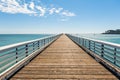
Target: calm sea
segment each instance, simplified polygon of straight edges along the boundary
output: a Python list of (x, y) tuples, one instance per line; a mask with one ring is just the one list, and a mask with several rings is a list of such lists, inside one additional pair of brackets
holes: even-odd
[(3, 46), (12, 44), (26, 41), (37, 39), (43, 37), (51, 35), (49, 34), (0, 34), (0, 47)]
[(105, 41), (115, 43), (120, 44), (120, 35), (118, 33), (117, 35), (113, 34), (76, 34), (79, 36), (85, 37), (93, 39)]
[[(3, 46), (13, 44), (15, 43), (27, 41), (37, 39), (43, 37), (51, 35), (49, 34), (0, 34), (0, 47)], [(120, 44), (120, 35), (116, 35), (104, 34), (76, 34), (79, 36), (86, 37), (99, 40), (106, 41), (114, 43)]]

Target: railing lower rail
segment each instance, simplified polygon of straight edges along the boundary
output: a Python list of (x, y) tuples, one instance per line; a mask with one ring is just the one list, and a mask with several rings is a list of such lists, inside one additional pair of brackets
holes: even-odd
[(34, 54), (38, 55), (36, 53), (36, 52), (39, 53), (36, 51), (40, 51), (39, 52), (44, 48), (55, 40), (60, 36), (60, 34), (58, 35), (54, 35), (38, 39), (30, 41), (20, 43), (6, 46), (2, 47), (0, 47), (0, 79), (5, 79), (6, 76), (4, 75), (8, 73), (13, 67), (18, 65), (22, 62), (26, 61), (28, 60), (24, 60), (28, 58), (28, 59), (31, 58), (30, 56), (34, 57), (35, 56)]
[(112, 65), (116, 67), (114, 68), (117, 68), (117, 71), (119, 71), (118, 73), (120, 73), (119, 69), (120, 69), (120, 45), (118, 44), (116, 44), (108, 42), (97, 40), (87, 38), (81, 37), (77, 37), (79, 36), (67, 34), (67, 36), (80, 46), (83, 47), (88, 50), (92, 52), (98, 56)]

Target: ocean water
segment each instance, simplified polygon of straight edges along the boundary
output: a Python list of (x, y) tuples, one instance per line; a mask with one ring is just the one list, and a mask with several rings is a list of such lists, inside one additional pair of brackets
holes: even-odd
[(8, 45), (17, 43), (31, 40), (37, 39), (43, 37), (51, 35), (49, 34), (0, 34), (0, 47)]
[[(12, 44), (26, 41), (37, 39), (43, 37), (51, 35), (49, 34), (0, 34), (0, 47)], [(120, 44), (120, 35), (116, 35), (106, 34), (77, 34), (75, 35), (89, 38), (99, 40), (110, 42)]]
[(77, 34), (77, 36), (80, 36), (89, 38), (99, 40), (110, 42), (120, 44), (120, 35), (118, 34)]

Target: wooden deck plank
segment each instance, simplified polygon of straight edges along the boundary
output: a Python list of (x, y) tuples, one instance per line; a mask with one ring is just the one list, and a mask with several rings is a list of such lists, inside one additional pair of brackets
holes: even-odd
[(65, 35), (62, 35), (61, 37), (52, 44), (39, 55), (30, 63), (27, 65), (11, 78), (11, 80), (79, 80), (77, 79), (84, 80), (117, 80), (117, 78), (110, 72), (106, 69), (100, 64), (97, 62), (90, 56), (78, 46), (73, 42)]

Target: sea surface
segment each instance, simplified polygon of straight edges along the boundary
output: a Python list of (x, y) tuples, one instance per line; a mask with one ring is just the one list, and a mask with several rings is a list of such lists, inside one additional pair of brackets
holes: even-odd
[(51, 35), (49, 34), (0, 34), (0, 47), (8, 45), (17, 43), (27, 41), (36, 39), (40, 38)]
[(100, 40), (114, 43), (120, 44), (120, 34), (77, 34), (75, 35), (80, 36), (92, 39)]
[[(8, 45), (17, 43), (27, 41), (36, 39), (40, 38), (51, 35), (49, 34), (0, 34), (0, 47)], [(110, 42), (120, 44), (120, 35), (116, 35), (106, 34), (77, 34), (75, 35), (89, 38), (99, 40)]]

